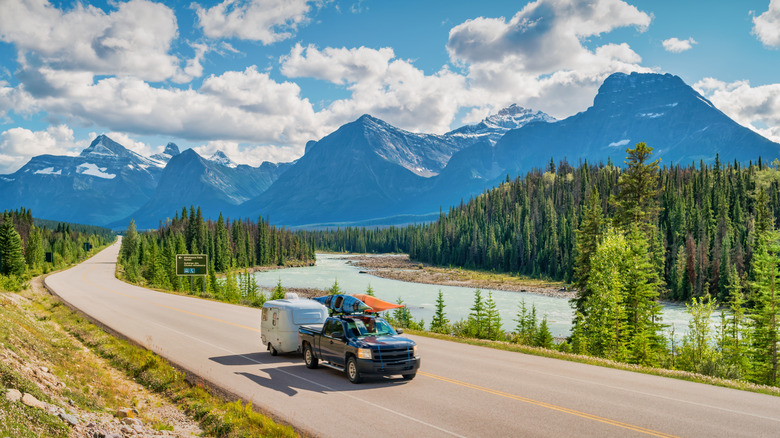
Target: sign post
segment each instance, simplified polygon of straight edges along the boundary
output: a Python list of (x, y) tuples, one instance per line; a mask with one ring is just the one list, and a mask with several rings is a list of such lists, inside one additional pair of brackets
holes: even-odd
[(176, 259), (176, 273), (179, 278), (179, 288), (181, 288), (181, 277), (186, 276), (190, 277), (190, 292), (192, 292), (193, 276), (202, 276), (203, 278), (202, 284), (204, 294), (205, 292), (205, 277), (208, 271), (208, 259), (206, 254), (177, 254)]

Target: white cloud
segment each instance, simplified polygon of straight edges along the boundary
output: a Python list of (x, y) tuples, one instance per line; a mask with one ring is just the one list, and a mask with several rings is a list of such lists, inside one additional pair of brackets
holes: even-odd
[(336, 126), (368, 113), (409, 130), (422, 130), (430, 132), (447, 132), (460, 105), (466, 89), (466, 78), (445, 68), (433, 75), (427, 75), (407, 61), (395, 59), (393, 49), (387, 48), (376, 50), (363, 47), (350, 49), (344, 48), (327, 48), (320, 51), (314, 46), (303, 47), (297, 44), (289, 54), (281, 58), (281, 71), (289, 77), (311, 77), (346, 86), (352, 93), (350, 98), (334, 101), (321, 113), (323, 122)]
[(75, 155), (86, 146), (83, 142), (78, 143), (74, 141), (73, 131), (65, 125), (49, 126), (44, 131), (33, 131), (19, 127), (8, 129), (0, 134), (0, 174), (5, 174), (15, 172), (34, 156), (45, 154), (66, 155)]
[(749, 127), (755, 131), (776, 142), (780, 142), (780, 84), (773, 84), (751, 87), (749, 81), (737, 81), (728, 83), (712, 78), (705, 78), (692, 86), (711, 101), (714, 105), (740, 124)]
[(452, 61), (468, 68), (469, 100), (476, 108), (466, 120), (472, 122), (487, 109), (494, 111), (513, 102), (546, 112), (556, 117), (566, 117), (584, 109), (591, 103), (598, 86), (607, 76), (615, 72), (652, 71), (640, 65), (641, 57), (626, 44), (606, 44), (590, 50), (582, 44), (584, 40), (621, 27), (634, 26), (643, 32), (651, 22), (651, 16), (620, 0), (598, 0), (590, 2), (566, 0), (540, 0), (528, 4), (510, 19), (481, 17), (467, 21), (452, 28), (447, 46)]
[(284, 144), (304, 144), (307, 140), (325, 135), (308, 100), (300, 97), (300, 86), (291, 82), (276, 82), (252, 66), (241, 72), (230, 71), (207, 77), (199, 89), (156, 88), (137, 78), (104, 78), (97, 81), (88, 73), (74, 73), (45, 69), (41, 70), (41, 80), (52, 92), (35, 100), (36, 109), (87, 124), (94, 124), (119, 132), (163, 135), (187, 139), (202, 140), (221, 139)]
[(395, 55), (392, 48), (382, 48), (378, 50), (362, 47), (349, 49), (345, 48), (326, 48), (321, 51), (311, 44), (304, 48), (298, 43), (292, 49), (289, 55), (280, 58), (281, 72), (286, 76), (291, 78), (300, 77), (309, 77), (328, 81), (337, 84), (350, 84), (366, 80), (373, 80), (387, 73), (389, 62)]
[(70, 11), (59, 10), (46, 0), (5, 0), (3, 4), (3, 12), (0, 16), (0, 40), (15, 44), (22, 70), (34, 70), (28, 75), (35, 75), (35, 69), (42, 67), (75, 72), (88, 72), (98, 75), (132, 76), (151, 81), (162, 81), (175, 77), (178, 81), (187, 82), (193, 78), (184, 71), (179, 68), (179, 59), (169, 53), (172, 42), (179, 35), (175, 13), (165, 5), (145, 0), (132, 0), (121, 3), (109, 3), (117, 9), (108, 14), (96, 7), (77, 3)]
[(319, 1), (303, 0), (226, 0), (216, 6), (206, 9), (195, 3), (191, 4), (198, 16), (198, 23), (207, 37), (214, 38), (236, 38), (248, 40), (259, 41), (267, 45), (292, 37), (298, 26), (309, 22), (308, 15), (312, 8), (311, 3), (319, 4)]
[(508, 21), (504, 18), (487, 18), (481, 17), (467, 21), (451, 29), (447, 48), (453, 61), (476, 63), (501, 62), (511, 59), (515, 65), (520, 65), (527, 73), (542, 73), (567, 67), (572, 57), (577, 57), (587, 50), (581, 43), (582, 38), (599, 35), (617, 28), (632, 25), (644, 29), (650, 24), (651, 16), (620, 0), (598, 0), (589, 2), (566, 0), (539, 0), (528, 4)]
[(693, 45), (698, 43), (692, 38), (689, 38), (685, 40), (681, 40), (675, 37), (663, 41), (662, 44), (665, 50), (672, 53), (680, 53), (691, 49)]
[(765, 46), (780, 47), (780, 0), (771, 0), (767, 11), (757, 17), (753, 17), (754, 26), (752, 31)]

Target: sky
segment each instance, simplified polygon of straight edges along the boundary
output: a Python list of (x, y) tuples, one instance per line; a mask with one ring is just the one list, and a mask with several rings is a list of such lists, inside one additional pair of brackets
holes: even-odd
[(734, 120), (780, 143), (780, 0), (701, 1), (623, 0), (452, 1), (448, 0), (322, 0), (128, 1), (0, 0), (0, 175), (15, 172), (32, 157), (40, 154), (76, 155), (101, 133), (145, 156), (160, 152), (169, 141), (207, 157), (221, 149), (235, 162), (259, 166), (263, 161), (288, 162), (300, 157), (308, 140), (317, 140), (366, 113), (413, 132), (442, 133), (479, 120), (513, 103), (563, 119), (589, 108), (603, 79), (615, 72), (652, 72), (678, 75)]

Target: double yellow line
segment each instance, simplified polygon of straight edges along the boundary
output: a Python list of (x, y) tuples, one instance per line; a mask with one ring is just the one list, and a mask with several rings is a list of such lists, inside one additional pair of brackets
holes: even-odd
[[(445, 377), (421, 371), (417, 373), (423, 376), (475, 390), (522, 402), (594, 421), (637, 432), (661, 438), (678, 438), (673, 435), (591, 414), (509, 393), (480, 386), (450, 378)], [(81, 276), (84, 281), (100, 289), (119, 295), (134, 299), (148, 302), (154, 305), (193, 316), (202, 318), (256, 332), (260, 332), (260, 329), (234, 323), (213, 317), (192, 312), (126, 294), (109, 289), (89, 281), (86, 277), (96, 267), (94, 267)]]

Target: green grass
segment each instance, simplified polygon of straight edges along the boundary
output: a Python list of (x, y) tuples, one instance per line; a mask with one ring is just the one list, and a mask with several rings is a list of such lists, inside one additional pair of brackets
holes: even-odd
[(185, 375), (164, 359), (147, 350), (111, 336), (82, 317), (73, 313), (64, 306), (53, 303), (48, 306), (52, 319), (57, 322), (100, 356), (106, 359), (114, 366), (142, 385), (169, 398), (190, 416), (199, 422), (204, 434), (211, 436), (228, 437), (255, 437), (259, 436), (282, 437), (293, 437), (298, 435), (292, 427), (278, 424), (271, 419), (255, 411), (250, 403), (234, 402), (227, 402), (215, 395), (204, 386), (191, 384), (185, 379)]

